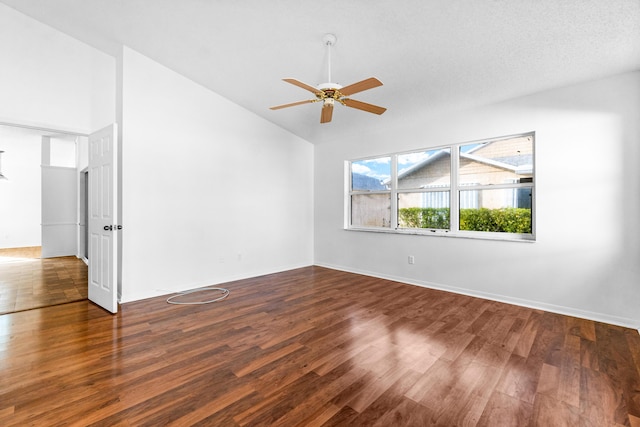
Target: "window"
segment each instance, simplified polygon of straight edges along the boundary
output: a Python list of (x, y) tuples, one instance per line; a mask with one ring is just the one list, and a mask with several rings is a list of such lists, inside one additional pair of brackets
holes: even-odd
[(391, 224), (391, 214), (390, 189), (388, 183), (391, 171), (391, 156), (369, 159), (351, 162), (350, 174), (351, 178), (350, 214), (350, 224), (354, 227), (389, 228)]
[(534, 133), (421, 150), (347, 162), (348, 175), (347, 229), (353, 229), (405, 233), (534, 240)]
[(397, 155), (397, 182), (398, 228), (403, 229), (419, 228), (440, 229), (450, 229), (450, 180), (451, 171), (450, 148), (435, 149)]

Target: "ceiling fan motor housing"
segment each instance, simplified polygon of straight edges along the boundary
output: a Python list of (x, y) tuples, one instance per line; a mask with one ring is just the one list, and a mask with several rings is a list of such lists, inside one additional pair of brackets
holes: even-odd
[(334, 90), (338, 90), (342, 88), (342, 86), (336, 83), (323, 83), (319, 85), (318, 84), (317, 88), (324, 91), (334, 89)]
[(317, 94), (318, 98), (324, 102), (323, 106), (333, 106), (335, 100), (340, 100), (343, 96), (339, 89), (343, 88), (341, 85), (334, 83), (324, 83), (317, 86), (317, 87), (321, 92)]

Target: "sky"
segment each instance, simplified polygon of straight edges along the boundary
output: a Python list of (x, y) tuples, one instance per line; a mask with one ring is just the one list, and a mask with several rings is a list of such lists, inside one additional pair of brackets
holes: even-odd
[[(391, 171), (391, 156), (383, 156), (381, 157), (361, 160), (352, 162), (352, 172), (372, 177), (384, 181), (390, 179)], [(417, 164), (425, 160), (431, 156), (443, 150), (441, 148), (408, 153), (398, 155), (398, 175)], [(467, 152), (482, 144), (475, 143), (460, 146), (461, 152)]]
[[(382, 181), (389, 180), (391, 173), (391, 156), (380, 157), (356, 161), (352, 162), (352, 172), (376, 178)], [(441, 150), (437, 149), (435, 150), (428, 150), (403, 154), (398, 155), (398, 172), (399, 174), (406, 170), (423, 161)]]

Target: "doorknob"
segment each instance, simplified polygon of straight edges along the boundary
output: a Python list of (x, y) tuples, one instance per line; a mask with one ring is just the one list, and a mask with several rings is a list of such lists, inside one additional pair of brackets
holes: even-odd
[(112, 225), (105, 225), (104, 228), (105, 231), (108, 231), (113, 229)]

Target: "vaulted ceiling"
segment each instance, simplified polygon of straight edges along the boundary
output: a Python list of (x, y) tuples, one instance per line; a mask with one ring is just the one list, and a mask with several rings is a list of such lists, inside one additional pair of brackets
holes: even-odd
[[(243, 0), (0, 0), (9, 6), (105, 52), (115, 55), (121, 43), (180, 73), (262, 117), (316, 144), (355, 132), (371, 131), (434, 111), (482, 105), (561, 86), (640, 69), (640, 0), (379, 0)], [(313, 85), (327, 82), (327, 53), (321, 37), (328, 32), (338, 36), (331, 53), (332, 79), (343, 86), (375, 75), (385, 85), (353, 96), (357, 99), (389, 108), (380, 116), (337, 105), (331, 123), (320, 124), (320, 104), (308, 104), (272, 112), (270, 106), (313, 98), (312, 94), (280, 80), (289, 76)]]

